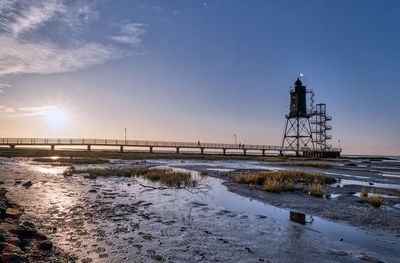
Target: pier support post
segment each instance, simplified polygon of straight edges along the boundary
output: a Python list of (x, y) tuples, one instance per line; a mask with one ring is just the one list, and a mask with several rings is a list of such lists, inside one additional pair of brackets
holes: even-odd
[(202, 156), (204, 153), (204, 148), (200, 148)]
[(56, 145), (52, 144), (50, 150), (53, 151), (55, 150), (55, 146)]
[(223, 155), (226, 155), (226, 149), (223, 149)]
[(180, 148), (178, 147), (176, 147), (176, 153), (180, 153), (180, 150), (179, 152)]
[(87, 151), (90, 152), (91, 150), (91, 145), (87, 145)]
[(9, 146), (11, 150), (15, 150), (15, 145), (9, 145)]
[(283, 152), (281, 151), (280, 151), (278, 156), (283, 156)]
[(244, 149), (243, 151), (243, 155), (245, 155), (246, 157), (247, 153), (247, 150)]
[(262, 150), (262, 156), (265, 156), (265, 150)]
[(149, 152), (152, 153), (153, 153), (153, 147), (151, 145), (149, 148)]
[(121, 153), (124, 152), (123, 146), (120, 146), (120, 151)]

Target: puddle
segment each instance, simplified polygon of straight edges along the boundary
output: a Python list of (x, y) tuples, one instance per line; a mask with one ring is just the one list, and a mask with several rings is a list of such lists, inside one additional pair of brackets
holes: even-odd
[[(280, 221), (283, 227), (289, 228), (290, 211), (272, 206), (259, 201), (244, 197), (228, 191), (226, 187), (222, 184), (222, 180), (217, 178), (209, 177), (208, 179), (213, 187), (212, 191), (209, 193), (214, 197), (212, 198), (200, 199), (204, 202), (228, 209), (229, 211), (242, 212), (255, 216), (260, 215), (264, 215), (268, 218), (272, 218), (276, 221)], [(391, 242), (400, 243), (400, 238), (387, 240), (381, 239), (375, 235), (371, 235), (364, 232), (353, 227), (338, 223), (331, 222), (321, 218), (313, 216), (311, 224), (307, 224), (307, 227), (335, 240), (344, 239), (349, 243), (371, 249), (379, 247), (379, 249), (386, 250)], [(286, 231), (283, 228), (282, 231)]]
[(343, 179), (339, 183), (342, 188), (345, 185), (355, 185), (373, 187), (377, 188), (394, 189), (398, 189), (400, 188), (400, 184), (391, 184), (372, 182), (359, 181), (355, 180)]
[[(369, 193), (368, 194), (369, 196), (374, 195), (372, 196), (378, 195), (382, 196), (383, 198), (396, 199), (400, 197), (394, 196), (393, 196), (381, 194), (373, 193), (375, 194)], [(356, 197), (361, 197), (361, 193), (359, 192), (356, 193), (352, 195)]]
[(342, 195), (340, 194), (330, 194), (330, 199), (336, 199)]
[(220, 168), (208, 168), (207, 170), (211, 171), (222, 172), (231, 172), (235, 171), (234, 169)]
[(324, 172), (324, 174), (333, 175), (338, 175), (346, 177), (352, 177), (364, 179), (370, 179), (370, 177), (361, 176), (357, 175), (353, 175), (341, 173), (333, 172)]
[(400, 178), (400, 174), (393, 174), (385, 173), (381, 173), (381, 176), (386, 177)]

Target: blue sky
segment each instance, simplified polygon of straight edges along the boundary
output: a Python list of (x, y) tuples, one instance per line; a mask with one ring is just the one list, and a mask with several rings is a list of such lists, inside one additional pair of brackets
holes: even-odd
[[(0, 4), (0, 137), (96, 137), (123, 138), (124, 127), (128, 127), (128, 138), (133, 139), (232, 142), (236, 133), (240, 142), (279, 145), (289, 102), (289, 88), (301, 72), (307, 85), (314, 90), (316, 101), (326, 103), (329, 114), (333, 116), (332, 145), (337, 146), (339, 138), (346, 153), (400, 155), (399, 87), (400, 65), (400, 1), (357, 0), (338, 1), (318, 0), (266, 1), (223, 1), (151, 1), (115, 0), (111, 1), (3, 0)], [(46, 118), (46, 112), (56, 108), (63, 112), (66, 120), (63, 126), (51, 125)]]

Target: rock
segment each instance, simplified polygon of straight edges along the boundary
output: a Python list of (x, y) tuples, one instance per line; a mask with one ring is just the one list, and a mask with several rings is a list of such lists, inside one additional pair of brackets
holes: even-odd
[(7, 208), (6, 211), (6, 216), (12, 219), (16, 219), (21, 213), (19, 209), (13, 208)]
[(105, 254), (101, 254), (100, 253), (99, 258), (108, 258), (108, 254), (104, 253)]
[(53, 246), (52, 242), (48, 240), (41, 240), (43, 241), (39, 241), (38, 244), (38, 248), (44, 250), (50, 250)]
[(26, 182), (21, 185), (26, 188), (28, 188), (32, 186), (32, 182), (30, 181)]
[(32, 238), (35, 236), (36, 232), (35, 228), (33, 223), (27, 222), (22, 223), (24, 224), (19, 225), (17, 230), (16, 233), (18, 235), (19, 239), (24, 240), (22, 239), (28, 238)]
[(87, 179), (93, 180), (97, 178), (97, 176), (95, 174), (91, 173), (87, 174), (83, 176), (86, 180)]
[(337, 256), (347, 256), (348, 254), (347, 252), (340, 250), (331, 250), (329, 249), (325, 252), (328, 254), (334, 255)]
[(255, 252), (248, 247), (245, 247), (246, 251), (251, 254), (252, 254), (254, 253)]
[(134, 244), (133, 246), (139, 249), (141, 249), (143, 246), (140, 244)]
[(130, 225), (133, 229), (135, 229), (139, 228), (139, 223), (137, 223), (131, 222)]
[(18, 246), (13, 245), (9, 243), (10, 244), (7, 244), (3, 251), (2, 258), (2, 262), (28, 262), (26, 256)]
[(151, 258), (158, 261), (162, 261), (163, 259), (163, 257), (159, 255), (155, 254), (150, 256), (152, 257)]
[(358, 259), (374, 263), (383, 263), (383, 261), (382, 261), (377, 258), (370, 256), (369, 256), (362, 252), (360, 252), (360, 256), (359, 254)]

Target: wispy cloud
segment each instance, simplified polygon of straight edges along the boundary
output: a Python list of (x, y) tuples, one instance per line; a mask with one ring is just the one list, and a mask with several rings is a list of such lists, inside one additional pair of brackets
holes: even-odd
[(0, 94), (3, 94), (4, 93), (4, 89), (8, 88), (11, 86), (9, 84), (3, 83), (0, 82)]
[(11, 107), (9, 107), (5, 105), (0, 105), (0, 113), (11, 113), (16, 111)]
[[(78, 37), (65, 34), (65, 39), (51, 39), (52, 34), (42, 36), (40, 30), (46, 26), (46, 30), (54, 29), (54, 25), (65, 28), (69, 28), (78, 30), (98, 18), (99, 12), (96, 6), (97, 0), (71, 0), (67, 1), (61, 0), (0, 0), (0, 77), (12, 74), (22, 74), (26, 73), (47, 74), (75, 71), (96, 64), (104, 63), (108, 60), (117, 58), (124, 54), (133, 54), (116, 46), (90, 41), (85, 41), (83, 36)], [(145, 25), (138, 23), (125, 24), (121, 29), (120, 35), (109, 37), (115, 41), (136, 46), (141, 45), (141, 36), (146, 33)], [(0, 94), (7, 85), (0, 84)]]
[(19, 109), (12, 111), (16, 113), (14, 114), (13, 114), (9, 117), (20, 117), (39, 116), (46, 115), (48, 112), (53, 111), (58, 109), (58, 107), (56, 106), (40, 106), (38, 107), (25, 107), (17, 108)]
[(109, 39), (116, 41), (121, 43), (128, 44), (135, 46), (140, 46), (142, 42), (142, 38), (141, 38), (146, 32), (146, 27), (144, 24), (140, 23), (130, 23), (122, 25), (121, 29), (121, 33), (118, 35), (109, 37)]
[(159, 6), (153, 6), (152, 9), (157, 12), (162, 12), (163, 10), (163, 8)]
[(57, 12), (61, 13), (65, 13), (67, 11), (61, 0), (52, 0), (42, 1), (33, 1), (29, 4), (25, 1), (14, 1), (14, 5), (8, 5), (5, 14), (1, 14), (4, 18), (2, 25), (7, 31), (15, 36), (25, 31), (33, 29), (38, 27), (44, 23), (50, 20)]
[(75, 45), (67, 48), (63, 48), (51, 43), (30, 43), (20, 42), (12, 37), (4, 36), (0, 36), (0, 41), (2, 48), (0, 48), (0, 75), (28, 73), (47, 74), (72, 71), (83, 68), (89, 65), (98, 64), (103, 62), (118, 55), (118, 52), (113, 48), (94, 43), (83, 43), (79, 46)]

